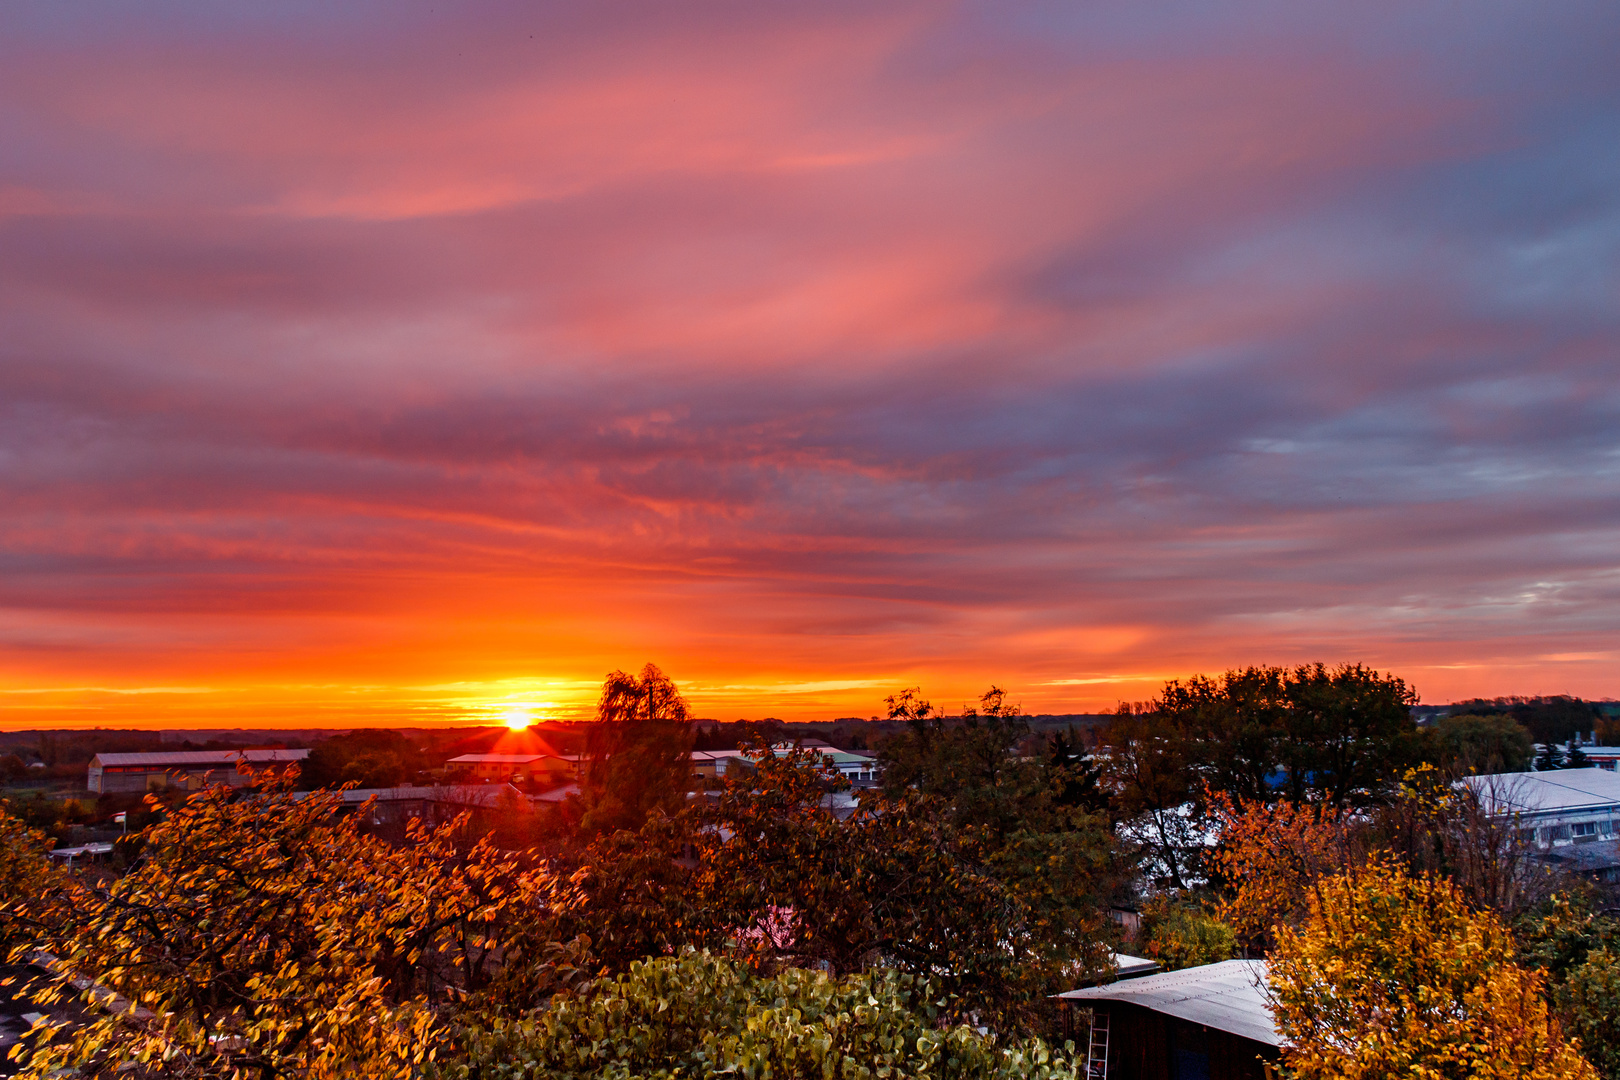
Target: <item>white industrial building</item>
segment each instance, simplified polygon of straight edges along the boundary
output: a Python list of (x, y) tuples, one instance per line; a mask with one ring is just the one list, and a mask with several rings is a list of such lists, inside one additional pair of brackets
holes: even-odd
[(87, 790), (98, 794), (114, 792), (139, 792), (172, 786), (195, 790), (207, 783), (221, 783), (242, 787), (249, 779), (237, 772), (237, 762), (242, 761), (259, 768), (301, 761), (311, 752), (307, 749), (270, 749), (266, 750), (204, 750), (146, 753), (99, 753), (88, 764)]
[(1512, 816), (1525, 837), (1547, 848), (1612, 839), (1620, 832), (1620, 774), (1600, 768), (1586, 768), (1471, 776), (1463, 781), (1476, 793), (1486, 811), (1499, 816)]

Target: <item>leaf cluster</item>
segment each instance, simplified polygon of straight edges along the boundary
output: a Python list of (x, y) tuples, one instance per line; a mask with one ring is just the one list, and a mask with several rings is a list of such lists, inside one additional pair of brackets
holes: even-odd
[(1375, 861), (1354, 870), (1322, 879), (1311, 891), (1309, 916), (1299, 930), (1279, 927), (1277, 948), (1270, 957), (1270, 977), (1279, 1029), (1287, 1041), (1284, 1062), (1297, 1080), (1369, 1080), (1406, 1076), (1428, 1080), (1580, 1080), (1597, 1076), (1550, 1014), (1540, 975), (1515, 964), (1513, 938), (1495, 914), (1472, 911), (1460, 889), (1431, 874), (1411, 874), (1395, 862)]
[(619, 978), (601, 981), (579, 995), (560, 995), (538, 1016), (468, 1033), (464, 1058), (429, 1073), (447, 1080), (537, 1080), (566, 1077), (815, 1077), (830, 1080), (879, 1080), (886, 1077), (927, 1076), (950, 1080), (1078, 1080), (1077, 1066), (1039, 1041), (1002, 1046), (964, 1025), (946, 1026), (939, 992), (920, 978), (890, 970), (842, 977), (796, 968), (761, 978), (748, 967), (705, 953), (686, 951), (680, 955), (637, 962)]
[(454, 1001), (481, 984), (497, 948), (500, 927), (532, 891), (513, 862), (483, 843), (457, 843), (455, 823), (434, 831), (418, 828), (412, 846), (397, 850), (356, 832), (355, 818), (338, 817), (342, 796), (330, 792), (296, 793), (287, 774), (244, 799), (223, 784), (194, 794), (146, 832), (144, 860), (107, 890), (93, 890), (70, 876), (61, 884), (72, 915), (42, 929), (37, 944), (54, 956), (58, 999), (86, 993), (98, 1010), (87, 1026), (43, 1033), (27, 1058), (31, 1076), (72, 1068), (86, 1075), (110, 1075), (127, 1068), (161, 1069), (165, 1076), (230, 1077), (389, 1075), (407, 1070), (434, 1054), (434, 1001)]

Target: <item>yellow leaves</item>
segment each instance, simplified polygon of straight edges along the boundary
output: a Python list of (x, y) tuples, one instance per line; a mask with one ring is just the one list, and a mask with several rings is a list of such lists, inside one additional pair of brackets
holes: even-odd
[(1538, 977), (1513, 963), (1512, 939), (1495, 915), (1472, 912), (1454, 885), (1426, 875), (1411, 876), (1392, 862), (1375, 862), (1360, 869), (1324, 878), (1310, 894), (1308, 918), (1298, 930), (1281, 928), (1269, 968), (1279, 1028), (1292, 1045), (1285, 1058), (1298, 1080), (1377, 1080), (1399, 1076), (1467, 1080), (1595, 1080), (1596, 1075), (1550, 1020)]
[(106, 1012), (78, 1031), (38, 1048), (28, 1063), (36, 1076), (106, 1057), (115, 1060), (208, 1062), (209, 1075), (297, 1074), (307, 1079), (394, 1075), (427, 1052), (437, 1022), (421, 995), (429, 964), (441, 989), (464, 958), (462, 943), (488, 936), (470, 925), (489, 926), (518, 895), (515, 864), (485, 844), (459, 850), (450, 828), (420, 831), (418, 846), (402, 852), (357, 834), (352, 821), (335, 820), (336, 796), (273, 789), (266, 796), (234, 802), (223, 791), (198, 792), (147, 832), (147, 861), (103, 894), (86, 894), (58, 937), (59, 953), (72, 971), (89, 975), (157, 1015), (148, 1022)]

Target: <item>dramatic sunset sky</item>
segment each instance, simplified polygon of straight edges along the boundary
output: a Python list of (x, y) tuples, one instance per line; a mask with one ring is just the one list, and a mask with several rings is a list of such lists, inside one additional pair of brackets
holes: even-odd
[(466, 722), (521, 708), (538, 717), (581, 715), (608, 669), (661, 664), (704, 716), (814, 718), (878, 713), (883, 695), (910, 684), (953, 711), (994, 681), (1033, 711), (1091, 711), (1150, 696), (1163, 679), (1243, 664), (1360, 661), (1405, 677), (1430, 702), (1512, 692), (1620, 696), (1620, 6), (1609, 0), (1545, 4), (1057, 3), (95, 3), (49, 2), (0, 10), (0, 727)]

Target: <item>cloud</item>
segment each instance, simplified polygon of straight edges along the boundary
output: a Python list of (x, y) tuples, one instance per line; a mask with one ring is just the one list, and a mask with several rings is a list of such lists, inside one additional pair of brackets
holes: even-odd
[(873, 687), (924, 680), (965, 698), (993, 679), (1056, 709), (1152, 692), (1152, 673), (1321, 656), (1424, 672), (1425, 693), (1611, 693), (1620, 525), (1620, 372), (1617, 17), (1593, 4), (1530, 20), (1502, 11), (1459, 21), (1439, 5), (1350, 14), (1273, 6), (1131, 14), (1029, 3), (1008, 8), (593, 5), (335, 12), (119, 11), (95, 25), (53, 8), (32, 10), (0, 55), (0, 360), (0, 676), (7, 688), (213, 685), (264, 711), (316, 700), (276, 686), (363, 685), (380, 711), (435, 682), (592, 678), (649, 657), (734, 708), (750, 687), (864, 715)]

